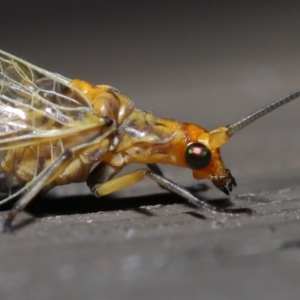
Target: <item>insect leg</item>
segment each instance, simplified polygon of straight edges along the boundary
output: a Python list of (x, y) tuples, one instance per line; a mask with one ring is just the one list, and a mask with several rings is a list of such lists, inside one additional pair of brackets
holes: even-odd
[(154, 164), (147, 164), (147, 167), (152, 171), (161, 176), (163, 176), (163, 173), (160, 168), (157, 164), (153, 163)]
[[(197, 184), (190, 186), (185, 189), (189, 189), (187, 190), (194, 192), (201, 192), (206, 191), (209, 189), (208, 185), (207, 185), (203, 183), (197, 183)], [(163, 177), (164, 177), (163, 173), (157, 164), (147, 164), (147, 166), (150, 170), (159, 175)], [(169, 191), (169, 189), (160, 184), (159, 185), (161, 188)]]
[(159, 184), (163, 186), (168, 190), (176, 194), (177, 194), (186, 200), (191, 204), (196, 206), (207, 211), (209, 211), (215, 213), (222, 213), (231, 215), (236, 214), (244, 213), (248, 214), (252, 214), (254, 212), (250, 209), (246, 208), (227, 208), (217, 207), (206, 202), (205, 201), (198, 198), (191, 193), (186, 189), (170, 180), (153, 172), (150, 170), (145, 169), (145, 176), (150, 178), (157, 182)]
[(107, 181), (108, 182), (101, 182), (91, 188), (92, 193), (97, 197), (100, 197), (109, 194), (126, 187), (134, 184), (140, 181), (145, 178), (144, 171), (149, 169), (140, 169), (135, 171), (121, 176)]
[(136, 183), (147, 177), (152, 179), (156, 182), (161, 186), (170, 191), (177, 194), (185, 199), (190, 203), (198, 207), (203, 209), (214, 213), (235, 214), (243, 213), (250, 214), (254, 212), (250, 209), (246, 208), (226, 208), (216, 207), (198, 198), (191, 193), (189, 191), (168, 179), (156, 173), (151, 170), (144, 168), (146, 169), (139, 169), (135, 171), (119, 177), (114, 179), (112, 179), (93, 189), (94, 196), (100, 197), (111, 193)]
[(37, 176), (35, 181), (31, 185), (29, 189), (15, 204), (6, 217), (3, 224), (3, 232), (7, 232), (11, 231), (11, 226), (12, 222), (18, 213), (24, 209), (31, 201), (41, 190), (53, 175), (59, 170), (63, 163), (67, 161), (72, 157), (73, 153), (70, 149), (66, 149), (64, 153), (54, 161), (54, 162), (41, 176)]
[(95, 196), (97, 196), (96, 192), (100, 185), (110, 180), (118, 173), (120, 172), (122, 168), (120, 168), (114, 167), (104, 162), (101, 162), (101, 163), (97, 165), (89, 175), (87, 180), (87, 184), (91, 191)]
[[(154, 163), (155, 164), (147, 164), (147, 167), (152, 171), (161, 176), (164, 176), (162, 171), (158, 165)], [(167, 190), (163, 185), (159, 184), (158, 184), (162, 189)]]

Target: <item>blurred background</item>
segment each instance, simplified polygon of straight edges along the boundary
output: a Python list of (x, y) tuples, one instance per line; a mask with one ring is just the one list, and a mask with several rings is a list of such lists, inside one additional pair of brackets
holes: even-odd
[[(153, 111), (162, 116), (195, 123), (209, 129), (221, 125), (226, 125), (300, 87), (300, 76), (299, 1), (167, 1), (161, 0), (85, 1), (81, 0), (61, 1), (23, 1), (0, 1), (0, 34), (1, 48), (38, 66), (71, 78), (80, 78), (99, 84), (108, 84), (116, 87), (133, 99), (137, 108)], [(269, 183), (283, 185), (292, 178), (299, 178), (300, 144), (299, 134), (300, 122), (298, 115), (300, 104), (292, 103), (237, 134), (223, 150), (223, 159), (236, 176), (241, 186), (240, 192), (251, 183), (253, 188), (263, 189)], [(189, 171), (166, 168), (166, 174), (185, 183), (194, 181)], [(147, 187), (141, 183), (142, 191)]]
[[(27, 212), (17, 216), (15, 235), (0, 235), (0, 299), (7, 299), (119, 299), (196, 299), (199, 294), (204, 299), (296, 299), (299, 295), (299, 237), (300, 121), (298, 100), (258, 121), (237, 134), (223, 149), (223, 160), (239, 182), (230, 203), (215, 187), (203, 194), (215, 203), (251, 206), (257, 210), (257, 216), (228, 217), (217, 215), (213, 218), (204, 219), (201, 211), (180, 204), (178, 198), (159, 189), (150, 179), (119, 192), (118, 199), (105, 198), (100, 200), (88, 196), (46, 201), (44, 194), (34, 204), (40, 204), (40, 216), (33, 220)], [(70, 0), (62, 1), (34, 0), (0, 0), (0, 48), (45, 69), (72, 78), (81, 78), (97, 84), (108, 84), (116, 87), (133, 99), (137, 108), (154, 111), (158, 115), (196, 123), (208, 129), (229, 124), (300, 87), (300, 1), (251, 1), (101, 0)], [(165, 175), (186, 186), (195, 183), (189, 170), (164, 166)], [(88, 193), (85, 184), (68, 186), (54, 189), (57, 195)], [(131, 207), (109, 205), (115, 200), (120, 204), (131, 202)], [(92, 203), (105, 203), (93, 209), (89, 211)], [(0, 223), (7, 213), (2, 207)]]

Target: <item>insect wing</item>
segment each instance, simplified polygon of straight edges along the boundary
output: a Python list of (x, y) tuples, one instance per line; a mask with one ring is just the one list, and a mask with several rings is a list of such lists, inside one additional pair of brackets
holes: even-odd
[(98, 126), (94, 113), (89, 101), (81, 91), (72, 86), (69, 79), (57, 74), (44, 70), (22, 60), (5, 52), (0, 51), (0, 150), (8, 149), (14, 146), (20, 147), (50, 138), (58, 138), (90, 128)]

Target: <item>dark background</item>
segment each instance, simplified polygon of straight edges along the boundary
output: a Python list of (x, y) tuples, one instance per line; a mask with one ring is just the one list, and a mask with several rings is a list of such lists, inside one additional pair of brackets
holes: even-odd
[[(221, 193), (213, 188), (201, 195), (218, 203), (250, 206), (258, 211), (256, 216), (202, 218), (201, 211), (186, 206), (176, 197), (165, 193), (148, 180), (102, 200), (80, 195), (88, 192), (84, 184), (55, 189), (49, 196), (41, 196), (28, 212), (38, 217), (33, 223), (28, 213), (20, 215), (16, 223), (17, 231), (12, 235), (0, 235), (0, 291), (1, 299), (81, 299), (86, 296), (92, 299), (159, 299), (250, 299), (254, 297), (264, 299), (296, 299), (299, 294), (299, 191), (298, 185), (300, 174), (299, 103), (294, 102), (241, 131), (223, 148), (223, 159), (237, 179), (239, 185), (229, 202)], [(228, 124), (300, 87), (300, 31), (299, 1), (82, 1), (23, 1), (11, 0), (0, 3), (0, 48), (50, 71), (56, 72), (70, 78), (80, 78), (99, 84), (111, 84), (133, 99), (137, 108), (155, 111), (158, 115), (196, 123), (208, 129)], [(184, 185), (195, 183), (189, 170), (165, 167), (165, 175)], [(1, 219), (5, 214), (6, 206), (1, 213)]]

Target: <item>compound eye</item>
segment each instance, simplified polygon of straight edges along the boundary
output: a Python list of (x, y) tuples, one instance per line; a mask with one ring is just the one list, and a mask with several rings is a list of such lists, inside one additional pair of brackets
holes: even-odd
[(210, 164), (211, 160), (211, 153), (209, 149), (204, 145), (200, 143), (191, 143), (193, 144), (189, 144), (186, 150), (185, 154), (185, 158), (186, 162), (191, 169), (202, 169), (206, 167)]

